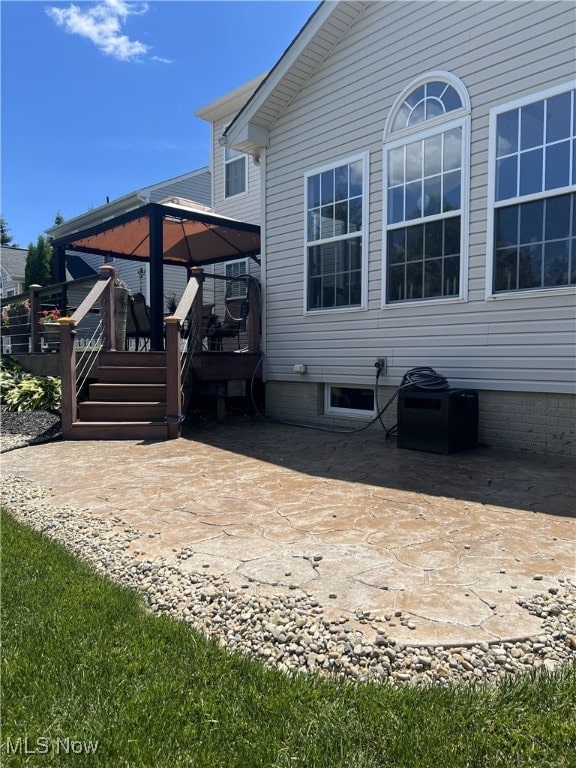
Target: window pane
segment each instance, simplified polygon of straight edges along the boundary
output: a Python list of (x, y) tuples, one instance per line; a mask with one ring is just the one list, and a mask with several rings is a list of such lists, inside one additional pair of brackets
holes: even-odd
[(225, 196), (228, 197), (244, 192), (246, 187), (245, 184), (245, 172), (246, 166), (245, 161), (245, 157), (241, 155), (241, 157), (225, 165)]
[(404, 300), (405, 296), (404, 283), (404, 265), (397, 265), (395, 266), (390, 266), (388, 272), (388, 277), (387, 300), (391, 302)]
[(426, 117), (425, 112), (425, 102), (419, 103), (412, 112), (409, 119), (409, 125), (413, 125), (418, 124), (425, 121)]
[(440, 134), (424, 140), (424, 175), (426, 176), (438, 174), (442, 171), (442, 135)]
[(435, 176), (424, 180), (424, 196), (420, 203), (421, 213), (422, 216), (430, 216), (441, 212), (441, 200), (442, 196), (441, 191), (441, 176)]
[(571, 204), (570, 195), (563, 195), (553, 198), (547, 199), (546, 204), (545, 229), (545, 237), (546, 241), (570, 237), (570, 210)]
[(496, 172), (496, 200), (503, 200), (516, 197), (517, 193), (517, 156), (512, 156), (497, 161)]
[(448, 86), (443, 96), (443, 101), (447, 112), (459, 109), (462, 105), (459, 95), (456, 91), (452, 86)]
[(407, 260), (410, 261), (416, 259), (421, 260), (423, 256), (424, 238), (424, 229), (423, 225), (416, 225), (418, 226), (409, 227), (407, 231)]
[(568, 269), (569, 265), (569, 240), (560, 240), (545, 244), (544, 259), (544, 286), (549, 286), (564, 285), (568, 284), (568, 279), (569, 273)]
[[(571, 183), (576, 185), (576, 140), (572, 140), (572, 178)], [(576, 97), (575, 100), (576, 102)]]
[(543, 145), (544, 113), (544, 102), (541, 101), (521, 108), (520, 135), (520, 147), (522, 150)]
[(497, 292), (501, 291), (514, 290), (517, 288), (516, 272), (517, 258), (517, 248), (510, 248), (508, 249), (501, 249), (497, 250), (496, 257), (494, 281), (494, 290)]
[(432, 298), (442, 295), (442, 259), (432, 259), (426, 261), (424, 267), (424, 298)]
[(461, 225), (460, 216), (444, 220), (444, 255), (451, 255), (460, 254), (460, 233)]
[(426, 92), (427, 96), (437, 97), (441, 97), (448, 87), (446, 83), (441, 81), (431, 81), (426, 84)]
[(335, 203), (334, 210), (335, 221), (334, 230), (334, 235), (336, 236), (343, 235), (348, 233), (348, 202), (346, 201)]
[(568, 92), (548, 99), (546, 107), (546, 142), (549, 143), (570, 137), (571, 99), (572, 93)]
[(516, 245), (518, 242), (518, 222), (519, 206), (513, 206), (496, 210), (496, 217), (495, 238), (497, 247), (501, 247), (509, 245)]
[(321, 207), (321, 218), (320, 235), (321, 239), (333, 237), (334, 233), (334, 205)]
[(388, 185), (393, 186), (404, 183), (404, 148), (400, 148), (389, 151), (388, 155)]
[(362, 270), (362, 237), (356, 237), (351, 240), (345, 240), (308, 248), (308, 309), (317, 309), (330, 308), (338, 306), (358, 306), (361, 302)]
[(519, 254), (519, 279), (518, 288), (525, 289), (539, 287), (542, 283), (542, 245), (534, 245), (527, 247), (521, 248)]
[(407, 264), (406, 273), (406, 297), (408, 300), (413, 299), (419, 299), (423, 297), (423, 265), (422, 261)]
[(395, 131), (403, 129), (407, 126), (411, 110), (409, 106), (405, 102), (399, 110), (394, 120), (392, 130)]
[(460, 260), (456, 257), (444, 259), (444, 270), (443, 283), (444, 290), (443, 295), (447, 296), (458, 295), (459, 291), (459, 270)]
[(458, 169), (461, 167), (461, 128), (457, 128), (444, 133), (444, 170), (447, 171)]
[(402, 228), (402, 229), (389, 232), (388, 237), (388, 262), (391, 264), (402, 263), (405, 261), (406, 251), (406, 228)]
[(406, 98), (406, 102), (410, 107), (414, 107), (425, 98), (425, 86), (421, 86), (416, 89)]
[(434, 222), (430, 222), (425, 225), (425, 256), (427, 259), (441, 256), (443, 252), (443, 221), (436, 221)]
[(418, 141), (408, 145), (406, 148), (406, 180), (411, 181), (422, 178), (422, 142)]
[(566, 141), (546, 147), (546, 157), (545, 188), (547, 190), (568, 186), (570, 183), (570, 141)]
[(349, 193), (350, 197), (355, 197), (363, 194), (363, 161), (357, 161), (349, 165), (350, 172), (349, 181)]
[(438, 99), (434, 98), (427, 98), (426, 103), (426, 119), (432, 119), (439, 116), (444, 114), (444, 107), (442, 103)]
[(520, 176), (519, 195), (525, 195), (542, 191), (543, 152), (540, 148), (520, 154)]
[(319, 206), (320, 198), (320, 178), (317, 174), (308, 178), (308, 198), (307, 202), (308, 208), (313, 208)]
[(349, 240), (344, 244), (348, 251), (350, 270), (355, 271), (360, 271), (362, 266), (362, 237), (356, 237)]
[(514, 110), (497, 115), (497, 157), (514, 153), (518, 151), (518, 110)]
[(444, 175), (444, 188), (443, 211), (458, 210), (460, 209), (460, 199), (461, 195), (460, 178), (460, 172), (453, 172)]
[(348, 166), (342, 166), (335, 169), (335, 200), (337, 201), (346, 199), (348, 196)]
[(390, 223), (397, 223), (404, 220), (404, 187), (398, 187), (389, 190), (388, 199), (388, 218)]
[(348, 231), (351, 232), (361, 231), (362, 227), (362, 198), (356, 198), (349, 201), (349, 227)]
[(374, 408), (374, 393), (373, 389), (367, 389), (331, 386), (330, 389), (330, 407), (354, 410), (360, 410), (373, 412)]
[(328, 171), (321, 174), (321, 200), (322, 206), (334, 202), (334, 171)]
[(407, 220), (412, 219), (419, 218), (421, 214), (420, 213), (419, 203), (422, 193), (422, 185), (420, 181), (406, 185), (405, 217)]
[(534, 201), (520, 206), (520, 222), (519, 243), (524, 244), (542, 242), (543, 236), (543, 213), (544, 205), (543, 201)]
[(317, 208), (308, 212), (308, 222), (307, 237), (309, 241), (319, 239), (320, 233), (320, 209)]

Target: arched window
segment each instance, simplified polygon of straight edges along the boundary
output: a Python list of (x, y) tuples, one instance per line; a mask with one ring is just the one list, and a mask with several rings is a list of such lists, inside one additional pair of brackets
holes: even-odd
[(409, 86), (397, 100), (388, 119), (385, 136), (386, 232), (385, 302), (389, 303), (456, 298), (463, 297), (467, 225), (469, 134), (469, 99), (465, 88), (459, 80), (449, 73), (430, 73)]

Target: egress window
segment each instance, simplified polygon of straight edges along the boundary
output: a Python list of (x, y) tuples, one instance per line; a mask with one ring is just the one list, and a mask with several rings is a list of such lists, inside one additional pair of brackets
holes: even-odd
[(367, 207), (365, 187), (366, 171), (366, 155), (346, 162), (341, 162), (307, 174), (305, 179), (306, 211), (306, 310), (318, 310), (361, 306), (363, 302), (363, 289), (366, 235), (365, 230), (365, 218)]
[(495, 109), (491, 114), (491, 161), (493, 180), (490, 192), (494, 218), (491, 249), (493, 260), (491, 293), (501, 293), (531, 289), (560, 287), (576, 284), (576, 91), (565, 86), (551, 90), (539, 98), (531, 98)]
[(375, 412), (375, 400), (373, 388), (367, 388), (348, 386), (326, 385), (325, 392), (325, 411), (329, 414), (338, 415), (373, 416)]
[(457, 297), (461, 294), (461, 290), (465, 245), (468, 162), (469, 111), (464, 87), (452, 76), (432, 76), (420, 82), (400, 98), (392, 112), (385, 146), (386, 190), (386, 303)]

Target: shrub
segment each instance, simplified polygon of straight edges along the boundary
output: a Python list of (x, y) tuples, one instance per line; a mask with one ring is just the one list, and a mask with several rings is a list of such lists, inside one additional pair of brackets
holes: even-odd
[(0, 373), (1, 404), (7, 411), (59, 410), (61, 405), (61, 387), (59, 378), (51, 376), (37, 376), (25, 371), (12, 357), (2, 357)]

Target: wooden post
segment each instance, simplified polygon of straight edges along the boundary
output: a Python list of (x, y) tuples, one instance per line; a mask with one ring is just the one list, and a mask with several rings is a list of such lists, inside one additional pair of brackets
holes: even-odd
[(259, 353), (261, 348), (261, 303), (260, 286), (253, 278), (248, 281), (248, 296), (249, 310), (247, 320), (248, 348), (249, 352), (254, 352)]
[(106, 279), (111, 278), (107, 289), (102, 296), (101, 305), (101, 309), (103, 326), (104, 342), (103, 347), (105, 351), (115, 351), (115, 309), (114, 294), (115, 288), (114, 283), (116, 275), (116, 270), (110, 265), (104, 265), (100, 268), (100, 279)]
[(74, 338), (75, 320), (69, 317), (59, 319), (60, 333), (60, 357), (61, 379), (61, 408), (62, 430), (64, 438), (71, 438), (72, 424), (78, 420), (77, 411), (76, 376), (76, 364)]
[(168, 439), (178, 438), (180, 434), (180, 421), (182, 404), (180, 358), (180, 319), (175, 316), (165, 318), (166, 328), (166, 380), (167, 390), (166, 394), (167, 406), (167, 435)]
[(29, 286), (30, 296), (29, 300), (30, 304), (31, 338), (31, 349), (32, 353), (41, 353), (41, 336), (39, 320), (40, 319), (41, 305), (39, 293), (41, 286), (37, 284), (34, 284)]

